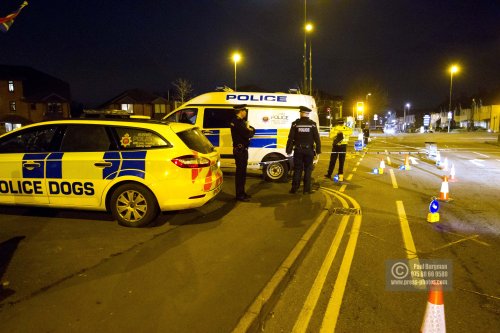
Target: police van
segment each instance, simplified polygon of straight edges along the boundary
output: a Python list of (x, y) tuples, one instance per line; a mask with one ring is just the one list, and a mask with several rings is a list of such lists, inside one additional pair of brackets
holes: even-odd
[(304, 106), (311, 109), (310, 118), (319, 125), (316, 103), (313, 96), (298, 94), (251, 92), (221, 92), (205, 93), (190, 100), (167, 115), (164, 119), (174, 122), (184, 122), (198, 126), (220, 153), (222, 168), (235, 168), (235, 162), (233, 156), (230, 122), (235, 117), (234, 106), (240, 104), (246, 104), (248, 111), (248, 121), (256, 130), (255, 134), (250, 143), (248, 169), (262, 170), (266, 180), (275, 181), (282, 181), (286, 179), (288, 172), (292, 166), (292, 160), (286, 157), (286, 143), (292, 122), (300, 117), (299, 107)]
[(218, 152), (197, 127), (187, 124), (131, 119), (74, 119), (38, 123), (26, 126), (0, 136), (0, 205), (24, 205), (109, 211), (122, 226), (139, 227), (150, 223), (162, 211), (200, 207), (220, 193), (223, 179)]

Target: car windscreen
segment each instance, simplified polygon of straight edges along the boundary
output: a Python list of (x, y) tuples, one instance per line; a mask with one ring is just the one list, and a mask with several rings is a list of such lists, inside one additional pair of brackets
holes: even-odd
[(201, 131), (197, 128), (194, 128), (183, 131), (176, 133), (179, 137), (186, 145), (189, 148), (200, 153), (207, 154), (214, 151), (214, 147)]

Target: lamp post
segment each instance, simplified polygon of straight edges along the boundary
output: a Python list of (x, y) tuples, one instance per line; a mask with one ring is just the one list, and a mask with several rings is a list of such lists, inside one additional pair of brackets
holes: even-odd
[[(364, 110), (365, 112), (365, 116), (368, 121), (368, 126), (370, 126), (370, 119), (368, 111), (369, 107), (368, 106), (368, 96), (369, 98), (372, 94), (370, 92), (366, 94), (365, 99), (365, 106)], [(361, 125), (360, 126), (361, 128)]]
[(450, 131), (450, 126), (451, 120), (450, 113), (452, 117), (452, 114), (451, 106), (452, 100), (452, 90), (453, 74), (458, 72), (459, 69), (457, 65), (452, 65), (449, 70), (450, 72), (450, 90), (449, 103), (448, 122), (448, 134)]
[(304, 89), (306, 94), (312, 94), (312, 43), (313, 42), (309, 41), (309, 79), (308, 81), (307, 74), (307, 37), (308, 33), (312, 32), (314, 26), (310, 23), (305, 23), (304, 30), (305, 32), (304, 37), (305, 35), (304, 44)]
[[(307, 31), (305, 28), (304, 33), (304, 40), (303, 61), (303, 72), (304, 70), (303, 77), (303, 85), (304, 93), (307, 93), (307, 85), (308, 87), (307, 80)], [(307, 0), (304, 0), (304, 27), (308, 26), (307, 25)]]
[(404, 107), (403, 125), (403, 131), (406, 132), (406, 115), (407, 109), (409, 113), (410, 105), (411, 107), (410, 103), (406, 103)]
[(236, 53), (233, 53), (232, 59), (234, 63), (234, 91), (237, 91), (237, 63), (241, 60), (241, 56), (238, 52), (234, 52)]

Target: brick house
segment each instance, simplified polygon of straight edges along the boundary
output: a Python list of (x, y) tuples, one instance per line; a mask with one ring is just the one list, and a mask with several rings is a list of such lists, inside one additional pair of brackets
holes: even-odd
[(57, 78), (29, 67), (22, 66), (0, 65), (0, 133), (30, 123), (69, 117), (71, 96), (69, 84)]
[(169, 104), (167, 99), (156, 94), (151, 93), (138, 89), (132, 89), (124, 92), (104, 103), (98, 109), (119, 110), (124, 110), (132, 114), (149, 116), (153, 119), (160, 119), (173, 109)]

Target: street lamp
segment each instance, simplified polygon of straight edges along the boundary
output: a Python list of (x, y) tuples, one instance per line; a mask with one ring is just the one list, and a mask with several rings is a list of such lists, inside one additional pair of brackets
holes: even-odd
[(309, 81), (308, 83), (307, 74), (307, 36), (313, 29), (313, 25), (310, 23), (305, 23), (304, 29), (305, 33), (304, 46), (304, 85), (305, 93), (313, 94), (312, 93), (312, 42), (313, 41), (309, 40)]
[(241, 56), (238, 52), (234, 52), (232, 56), (232, 59), (234, 63), (234, 91), (237, 91), (237, 63), (241, 60)]
[(369, 110), (368, 103), (368, 96), (369, 98), (372, 94), (370, 92), (366, 94), (365, 101), (365, 109), (366, 119), (368, 119), (368, 126), (370, 126), (370, 118), (368, 114), (368, 108)]
[[(303, 77), (303, 85), (304, 93), (307, 93), (307, 31), (305, 28), (304, 33), (304, 41), (303, 62), (303, 72), (304, 70)], [(304, 0), (304, 27), (308, 26), (307, 25), (307, 0)]]
[(407, 109), (409, 114), (410, 105), (411, 107), (410, 103), (406, 103), (404, 107), (403, 125), (403, 131), (406, 132), (406, 110), (407, 112)]
[(450, 95), (449, 100), (448, 125), (448, 134), (450, 131), (450, 127), (451, 119), (450, 114), (452, 115), (451, 105), (452, 97), (452, 90), (453, 74), (458, 72), (459, 71), (459, 67), (456, 65), (452, 65), (449, 70), (450, 72)]

